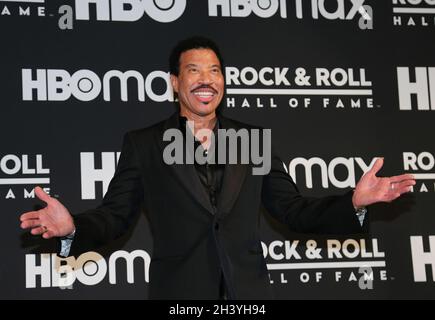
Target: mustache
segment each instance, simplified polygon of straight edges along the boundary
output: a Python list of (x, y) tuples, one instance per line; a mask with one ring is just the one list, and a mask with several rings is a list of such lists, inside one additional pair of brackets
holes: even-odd
[(203, 85), (205, 84), (201, 85), (200, 85), (191, 90), (192, 93), (197, 90), (200, 89), (208, 89), (212, 90), (216, 95), (218, 93), (216, 89), (209, 85)]

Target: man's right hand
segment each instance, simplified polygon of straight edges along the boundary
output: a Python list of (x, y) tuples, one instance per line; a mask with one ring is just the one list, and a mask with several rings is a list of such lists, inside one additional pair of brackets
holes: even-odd
[(20, 218), (21, 222), (21, 228), (26, 229), (31, 228), (31, 234), (36, 235), (42, 235), (43, 238), (48, 239), (55, 237), (61, 237), (69, 235), (75, 230), (75, 227), (73, 219), (70, 213), (58, 200), (51, 197), (43, 191), (40, 187), (36, 187), (35, 192), (36, 196), (48, 205), (44, 208), (36, 211), (32, 211), (22, 214)]

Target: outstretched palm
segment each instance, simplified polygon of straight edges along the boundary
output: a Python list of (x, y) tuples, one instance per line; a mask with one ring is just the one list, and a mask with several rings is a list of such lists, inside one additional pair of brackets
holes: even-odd
[(412, 186), (416, 183), (412, 174), (406, 174), (390, 177), (377, 177), (376, 175), (383, 165), (383, 158), (377, 160), (371, 170), (368, 171), (360, 180), (356, 186), (353, 198), (353, 204), (355, 208), (367, 206), (374, 203), (381, 202), (390, 202), (398, 198), (404, 193), (411, 191)]
[(48, 205), (44, 208), (36, 211), (32, 211), (22, 214), (20, 218), (21, 222), (21, 228), (26, 229), (31, 227), (31, 233), (35, 235), (42, 235), (43, 238), (48, 239), (54, 237), (62, 237), (71, 234), (75, 229), (72, 217), (68, 210), (56, 199), (52, 198), (43, 191), (40, 187), (36, 187), (35, 192), (36, 196)]

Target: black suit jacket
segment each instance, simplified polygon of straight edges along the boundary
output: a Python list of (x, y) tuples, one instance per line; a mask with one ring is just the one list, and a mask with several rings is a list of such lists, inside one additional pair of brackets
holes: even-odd
[[(269, 213), (295, 231), (300, 232), (341, 234), (348, 233), (360, 233), (362, 229), (353, 209), (350, 192), (342, 196), (334, 196), (318, 199), (302, 197), (290, 177), (285, 171), (281, 160), (273, 153), (271, 172), (265, 176), (252, 176), (250, 165), (226, 165), (221, 192), (219, 196), (217, 212), (214, 212), (208, 196), (197, 175), (194, 165), (166, 165), (163, 160), (163, 150), (166, 144), (163, 140), (163, 134), (166, 129), (178, 127), (178, 114), (151, 127), (126, 133), (118, 166), (101, 206), (74, 217), (76, 225), (76, 235), (71, 250), (74, 255), (100, 246), (122, 235), (143, 207), (148, 214), (154, 241), (153, 255), (150, 267), (150, 298), (164, 299), (217, 299), (219, 295), (219, 284), (223, 275), (230, 299), (272, 298), (265, 258), (263, 258), (258, 229), (260, 206), (262, 202)], [(224, 129), (253, 128), (242, 123), (219, 116), (220, 126)]]

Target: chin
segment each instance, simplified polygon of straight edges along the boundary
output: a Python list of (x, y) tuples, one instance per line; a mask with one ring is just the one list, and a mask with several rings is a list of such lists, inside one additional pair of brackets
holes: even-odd
[(198, 114), (205, 116), (211, 114), (215, 112), (217, 108), (215, 107), (211, 107), (207, 106), (206, 108), (202, 107), (197, 108)]

